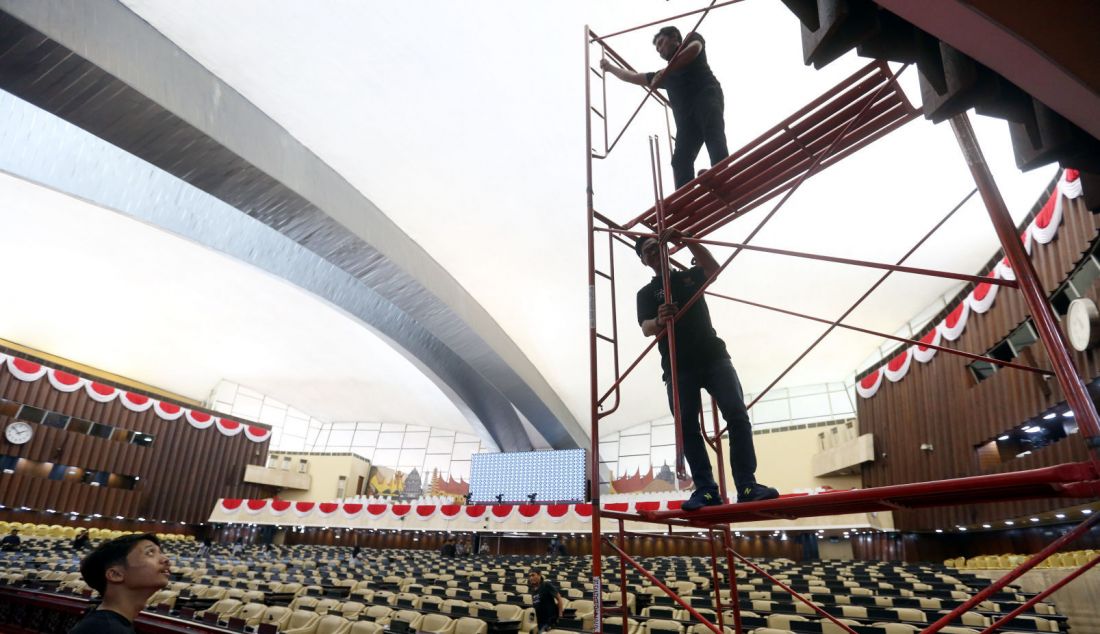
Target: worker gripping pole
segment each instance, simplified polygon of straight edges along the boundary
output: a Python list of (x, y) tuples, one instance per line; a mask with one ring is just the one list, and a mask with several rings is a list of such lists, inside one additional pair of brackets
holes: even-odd
[[(660, 253), (660, 272), (662, 280), (663, 304), (672, 302), (670, 279), (669, 251), (667, 242), (663, 239), (662, 235), (666, 227), (663, 202), (664, 197), (661, 177), (659, 141), (656, 136), (649, 136), (652, 175), (655, 201), (657, 240)], [(679, 389), (675, 334), (675, 318), (667, 321), (665, 326), (668, 343), (669, 377), (675, 433), (676, 449), (675, 471), (678, 479), (685, 479), (683, 436)]]

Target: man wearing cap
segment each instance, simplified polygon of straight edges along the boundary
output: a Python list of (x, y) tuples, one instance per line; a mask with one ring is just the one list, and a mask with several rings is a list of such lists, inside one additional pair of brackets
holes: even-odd
[(704, 37), (693, 31), (684, 41), (677, 27), (668, 26), (659, 30), (652, 42), (661, 58), (669, 62), (668, 67), (658, 72), (641, 73), (627, 70), (611, 63), (606, 59), (601, 60), (601, 68), (623, 81), (643, 86), (666, 89), (676, 125), (676, 143), (671, 161), (677, 190), (692, 180), (695, 161), (703, 144), (707, 147), (712, 166), (729, 156), (724, 129), (724, 98), (721, 86), (708, 65)]
[(170, 561), (161, 550), (159, 541), (154, 534), (125, 535), (101, 544), (81, 561), (80, 572), (85, 582), (101, 595), (101, 604), (90, 611), (68, 634), (135, 634), (133, 622), (144, 607), (150, 596), (167, 585), (170, 579)]
[(538, 632), (545, 632), (550, 630), (563, 613), (565, 603), (559, 591), (550, 581), (546, 580), (541, 572), (537, 570), (530, 570), (528, 576), (529, 588), (536, 617)]
[[(728, 426), (730, 449), (730, 462), (739, 502), (767, 500), (779, 497), (776, 489), (759, 484), (755, 480), (756, 462), (751, 425), (739, 380), (723, 341), (716, 335), (705, 299), (701, 297), (675, 323), (677, 382), (684, 457), (691, 471), (696, 491), (680, 507), (687, 512), (722, 502), (699, 423), (702, 389), (706, 389), (715, 400)], [(654, 278), (637, 293), (637, 318), (645, 336), (660, 336), (677, 313), (720, 267), (706, 246), (693, 242), (685, 243), (694, 258), (694, 265), (685, 271), (670, 271), (671, 298), (665, 299), (661, 273), (660, 243), (653, 236), (643, 236), (636, 239), (635, 249), (644, 264), (654, 270)], [(660, 337), (658, 343), (670, 409), (673, 409), (673, 391), (667, 337)], [(663, 241), (678, 244), (688, 236), (675, 229), (668, 229), (659, 237)]]

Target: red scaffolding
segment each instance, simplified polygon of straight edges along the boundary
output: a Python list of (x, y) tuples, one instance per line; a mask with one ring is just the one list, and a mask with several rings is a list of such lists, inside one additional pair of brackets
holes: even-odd
[[(589, 331), (591, 420), (592, 577), (595, 632), (603, 632), (603, 613), (618, 613), (628, 622), (626, 567), (632, 566), (711, 631), (721, 634), (727, 625), (742, 633), (735, 561), (764, 576), (846, 632), (855, 631), (736, 552), (732, 547), (729, 523), (1039, 498), (1100, 498), (1100, 417), (1073, 363), (1033, 267), (1022, 246), (965, 114), (952, 118), (951, 124), (1015, 277), (1015, 282), (904, 266), (904, 262), (947, 218), (942, 220), (894, 265), (764, 248), (749, 243), (805, 180), (916, 118), (920, 111), (911, 105), (895, 80), (905, 67), (893, 72), (885, 62), (872, 62), (666, 198), (662, 190), (660, 144), (655, 136), (649, 139), (655, 205), (627, 222), (618, 223), (594, 209), (593, 162), (607, 158), (651, 95), (667, 109), (667, 102), (651, 88), (612, 142), (608, 121), (605, 76), (591, 62), (592, 47), (600, 47), (601, 57), (632, 71), (626, 60), (607, 45), (608, 38), (684, 16), (701, 14), (695, 30), (712, 9), (737, 3), (733, 0), (602, 36), (585, 27), (586, 156), (590, 317)], [(1091, 452), (1087, 462), (1010, 473), (909, 484), (759, 502), (713, 506), (690, 513), (679, 511), (642, 511), (635, 514), (605, 510), (600, 505), (599, 421), (619, 409), (621, 383), (662, 337), (669, 337), (671, 380), (676, 381), (675, 337), (672, 324), (621, 370), (615, 292), (614, 246), (630, 236), (658, 234), (669, 227), (694, 235), (690, 241), (733, 248), (733, 252), (676, 315), (677, 320), (703, 293), (829, 324), (829, 328), (758, 396), (757, 401), (834, 328), (847, 328), (915, 345), (919, 342), (842, 323), (893, 271), (963, 280), (999, 283), (1020, 290), (1053, 366), (1051, 371), (932, 345), (940, 351), (1056, 377)], [(832, 319), (816, 317), (706, 291), (711, 282), (745, 249), (880, 269), (884, 275), (841, 315)], [(711, 622), (625, 552), (626, 520), (704, 529), (710, 549), (717, 623)], [(922, 631), (935, 633), (1091, 528), (1100, 518), (1096, 514)], [(778, 201), (741, 243), (706, 240), (711, 232), (778, 197)], [(619, 556), (622, 598), (616, 607), (604, 608), (601, 584), (604, 546)], [(597, 280), (610, 284), (611, 333), (600, 332), (597, 327)], [(983, 631), (993, 631), (1100, 561), (1098, 557), (1050, 589), (1037, 595)], [(711, 435), (701, 419), (705, 440), (716, 451), (718, 472), (724, 474), (721, 427), (714, 406)], [(602, 392), (597, 367), (601, 343), (611, 346), (614, 377)], [(725, 554), (733, 624), (724, 624), (718, 554)], [(607, 271), (596, 268), (596, 236), (606, 234), (609, 256)], [(678, 403), (672, 403), (677, 433), (677, 473), (682, 475), (682, 443)], [(617, 539), (601, 536), (601, 517), (618, 521)], [(603, 151), (593, 148), (593, 116), (603, 124)], [(663, 278), (667, 293), (670, 251), (662, 244)], [(601, 107), (593, 105), (593, 77), (601, 82)], [(722, 497), (728, 500), (723, 476), (719, 480)], [(670, 532), (669, 538), (697, 539)]]

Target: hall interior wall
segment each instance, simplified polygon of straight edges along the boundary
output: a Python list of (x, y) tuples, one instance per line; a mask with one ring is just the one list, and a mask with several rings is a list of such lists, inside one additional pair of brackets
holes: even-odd
[[(130, 411), (117, 399), (103, 404), (93, 400), (82, 390), (67, 393), (54, 389), (46, 379), (30, 382), (16, 379), (6, 367), (0, 368), (0, 398), (99, 423), (154, 435), (151, 447), (125, 443), (33, 423), (35, 434), (27, 444), (15, 445), (0, 437), (0, 453), (42, 463), (54, 463), (83, 469), (107, 471), (141, 478), (134, 489), (90, 485), (68, 479), (53, 480), (17, 469), (13, 474), (0, 474), (0, 498), (5, 506), (91, 515), (97, 513), (108, 517), (141, 518), (198, 524), (206, 520), (218, 497), (262, 498), (273, 494), (269, 488), (242, 482), (246, 464), (264, 465), (268, 447), (267, 441), (255, 443), (242, 433), (228, 437), (211, 428), (198, 430), (183, 420), (165, 421), (155, 414), (152, 408), (142, 412)], [(10, 417), (0, 415), (0, 429), (11, 423)]]
[[(941, 352), (929, 363), (913, 363), (904, 379), (896, 383), (884, 382), (874, 397), (856, 399), (860, 432), (874, 434), (877, 460), (862, 467), (863, 487), (873, 487), (1043, 467), (1087, 458), (1081, 435), (1075, 435), (1021, 458), (1010, 460), (983, 472), (974, 448), (1065, 400), (1056, 381), (1027, 372), (1006, 368), (978, 383), (967, 366), (970, 360)], [(1063, 199), (1063, 224), (1050, 244), (1034, 244), (1031, 259), (1047, 296), (1059, 287), (1091, 248), (1100, 227), (1097, 217), (1086, 209), (1083, 199)], [(956, 525), (973, 525), (1051, 511), (1073, 503), (1054, 499), (894, 512), (896, 528), (907, 531), (953, 530)], [(1030, 316), (1019, 291), (1003, 288), (988, 313), (972, 313), (960, 338), (944, 345), (983, 355)], [(1095, 349), (1080, 354), (1071, 349), (1075, 362), (1086, 382), (1100, 376), (1100, 353)], [(1026, 348), (1018, 361), (1043, 368), (1051, 366), (1041, 342)], [(1085, 295), (1097, 302), (1100, 296), (1095, 282)], [(924, 443), (932, 444), (932, 452), (920, 449)], [(960, 299), (973, 288), (969, 285), (960, 292)]]

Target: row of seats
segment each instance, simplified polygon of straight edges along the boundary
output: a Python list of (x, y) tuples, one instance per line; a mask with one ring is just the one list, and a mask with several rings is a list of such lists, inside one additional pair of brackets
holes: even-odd
[[(1028, 560), (1032, 556), (1019, 554), (1004, 554), (1000, 555), (983, 555), (970, 558), (962, 557), (945, 560), (944, 565), (950, 568), (967, 569), (1012, 569)], [(1051, 554), (1036, 566), (1042, 568), (1078, 568), (1087, 564), (1100, 555), (1100, 551), (1092, 549), (1086, 549)]]
[[(28, 522), (18, 522), (0, 521), (0, 536), (8, 534), (12, 530), (18, 530), (21, 536), (25, 538), (33, 537), (53, 539), (71, 540), (76, 536), (80, 529), (73, 526), (66, 526), (55, 524), (44, 524)], [(133, 531), (124, 531), (96, 528), (89, 528), (88, 532), (91, 539), (112, 539), (123, 535), (136, 533)], [(194, 541), (194, 536), (175, 533), (155, 533), (160, 541)]]
[[(201, 618), (230, 619), (242, 612), (251, 620), (273, 608), (271, 621), (288, 630), (311, 626), (330, 616), (352, 622), (384, 623), (400, 610), (445, 617), (457, 627), (459, 619), (512, 620), (517, 613), (523, 633), (534, 627), (526, 572), (540, 569), (567, 597), (568, 622), (580, 630), (590, 629), (593, 616), (589, 557), (544, 558), (516, 556), (451, 559), (430, 551), (362, 551), (362, 559), (351, 560), (351, 548), (314, 546), (276, 547), (272, 553), (252, 546), (237, 554), (220, 547), (210, 552), (189, 541), (166, 542), (175, 581), (151, 602), (160, 609), (190, 609)], [(975, 575), (936, 564), (768, 560), (755, 563), (832, 613), (867, 628), (888, 622), (909, 628), (931, 621), (988, 582)], [(818, 632), (832, 625), (767, 579), (737, 569), (738, 596), (752, 627)], [(656, 631), (674, 622), (686, 634), (699, 624), (647, 579), (631, 569), (626, 578), (628, 634), (641, 627)], [(717, 619), (711, 588), (715, 579), (709, 558), (661, 557), (643, 559), (643, 563), (712, 620)], [(0, 574), (15, 575), (79, 593), (88, 591), (75, 575), (78, 553), (32, 549), (29, 553), (0, 553)], [(963, 617), (957, 626), (983, 626), (1027, 597), (1011, 586)], [(1059, 632), (1064, 624), (1051, 605), (1041, 605), (1021, 616), (1030, 631)], [(617, 562), (608, 557), (602, 585), (604, 601), (612, 607), (622, 598)], [(719, 570), (720, 602), (727, 609), (731, 599), (723, 573)]]

